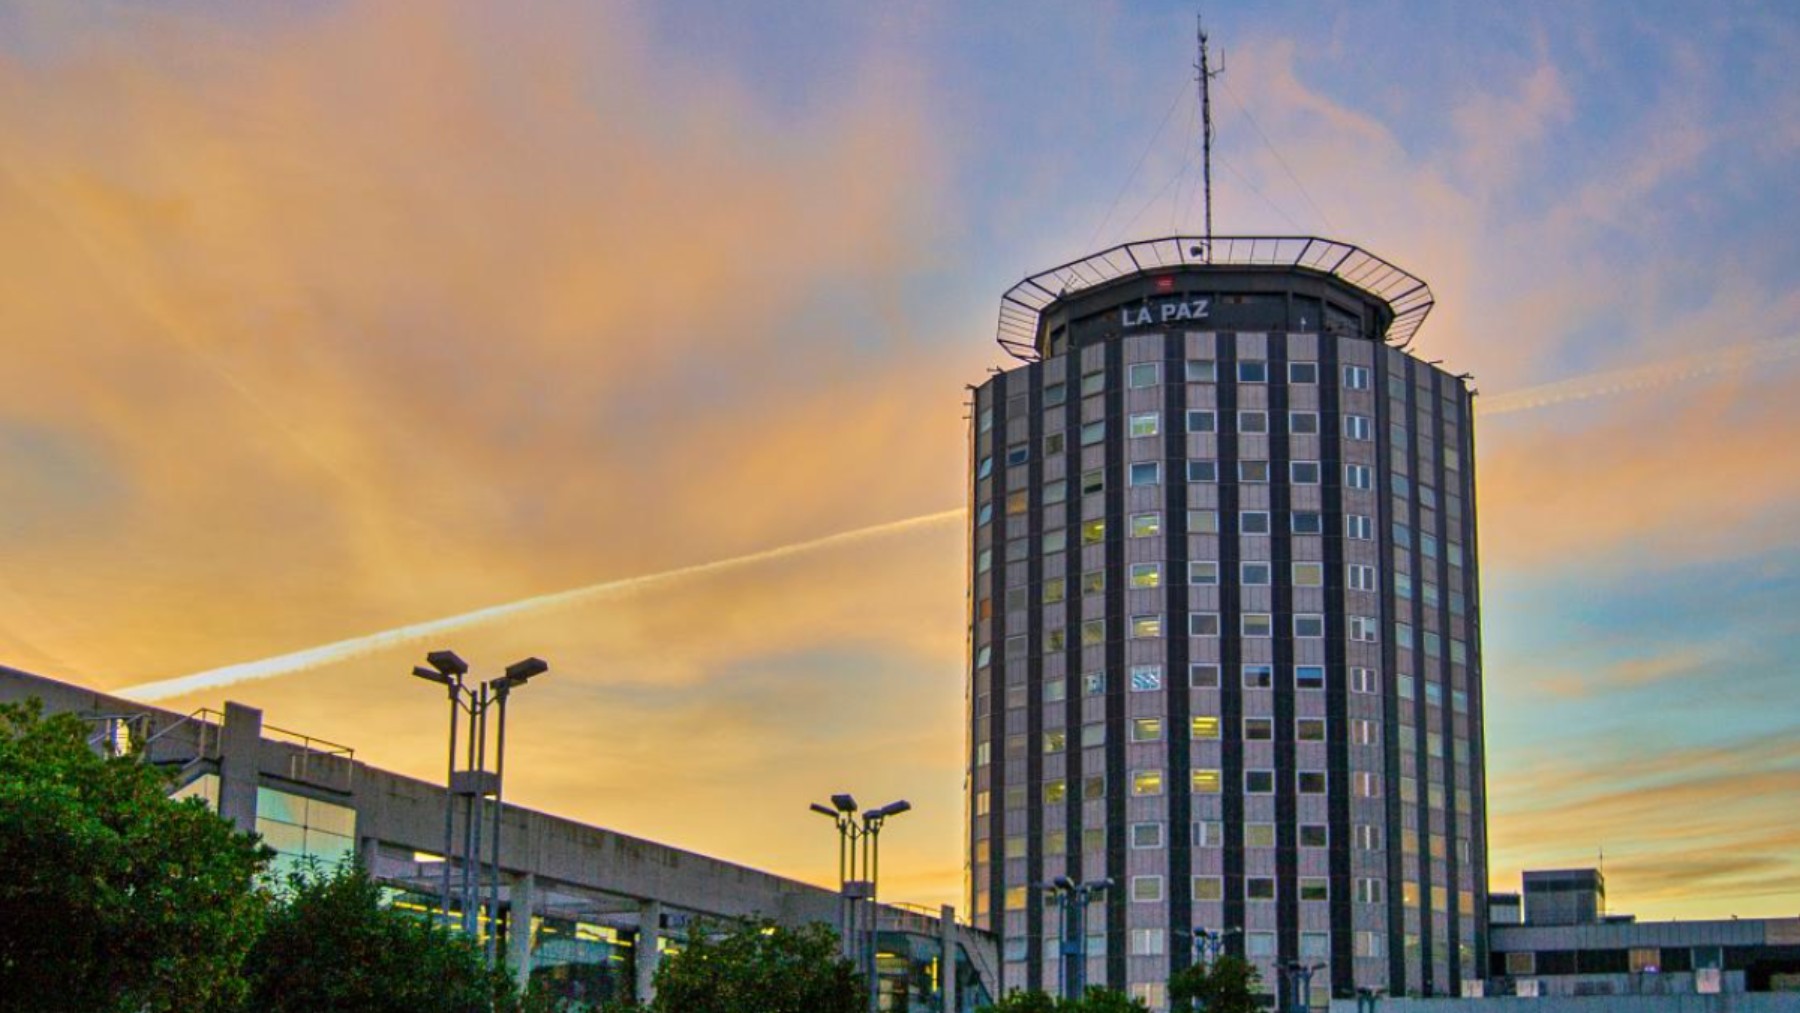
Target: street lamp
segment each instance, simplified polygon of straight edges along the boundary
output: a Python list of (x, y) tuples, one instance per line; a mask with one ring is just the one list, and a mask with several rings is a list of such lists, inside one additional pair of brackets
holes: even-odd
[[(450, 709), (448, 768), (446, 791), (441, 910), (445, 923), (449, 922), (454, 834), (455, 797), (462, 797), (465, 813), (460, 900), (464, 933), (473, 939), (478, 933), (477, 909), (481, 891), (480, 871), (482, 809), (487, 796), (493, 795), (491, 874), (485, 911), (490, 931), (486, 948), (490, 962), (497, 956), (497, 921), (499, 912), (500, 846), (506, 703), (511, 691), (550, 670), (548, 664), (538, 657), (527, 658), (508, 666), (500, 676), (474, 686), (466, 684), (470, 666), (453, 651), (439, 650), (427, 654), (428, 667), (414, 666), (413, 676), (445, 687)], [(499, 710), (494, 772), (487, 771), (488, 712), (497, 701)], [(457, 767), (458, 726), (464, 716), (469, 724), (463, 769)]]
[[(854, 953), (868, 976), (870, 1012), (876, 1011), (879, 992), (877, 957), (877, 913), (876, 904), (879, 863), (879, 835), (886, 820), (911, 811), (911, 802), (901, 800), (860, 812), (854, 796), (844, 793), (830, 796), (831, 805), (812, 803), (809, 810), (833, 820), (839, 835), (840, 849), (839, 929), (844, 956), (849, 959)], [(852, 939), (866, 937), (866, 947), (859, 952), (853, 949)], [(858, 900), (868, 901), (866, 919), (859, 915)], [(866, 920), (867, 930), (860, 926)]]
[(1067, 876), (1059, 876), (1040, 887), (1052, 894), (1058, 906), (1061, 937), (1062, 973), (1062, 998), (1079, 999), (1085, 992), (1086, 954), (1085, 910), (1093, 899), (1114, 885), (1111, 879), (1089, 881), (1078, 884)]
[(1216, 961), (1223, 952), (1225, 941), (1230, 937), (1241, 934), (1241, 928), (1231, 928), (1218, 932), (1212, 932), (1201, 926), (1196, 926), (1193, 932), (1194, 943), (1196, 951), (1196, 959), (1204, 966)]
[(1310, 982), (1315, 972), (1325, 966), (1321, 963), (1307, 964), (1297, 961), (1291, 961), (1284, 968), (1289, 980), (1289, 986), (1291, 994), (1290, 1005), (1292, 1009), (1298, 1011), (1311, 1009)]

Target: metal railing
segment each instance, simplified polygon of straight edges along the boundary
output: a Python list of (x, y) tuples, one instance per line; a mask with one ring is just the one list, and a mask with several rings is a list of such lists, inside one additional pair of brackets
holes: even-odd
[(293, 731), (265, 725), (263, 731), (264, 740), (289, 745), (287, 778), (295, 782), (323, 787), (348, 794), (352, 791), (354, 774), (354, 750), (350, 747)]
[(1387, 342), (1406, 349), (1435, 302), (1426, 282), (1360, 247), (1318, 237), (1296, 236), (1211, 238), (1173, 236), (1122, 244), (1025, 278), (1002, 295), (996, 341), (1017, 359), (1038, 361), (1037, 333), (1041, 312), (1053, 302), (1122, 278), (1191, 266), (1297, 267), (1336, 278), (1386, 303), (1394, 314), (1384, 337)]

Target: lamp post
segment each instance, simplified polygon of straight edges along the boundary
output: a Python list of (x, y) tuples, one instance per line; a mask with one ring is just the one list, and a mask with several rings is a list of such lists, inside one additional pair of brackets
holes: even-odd
[(1193, 932), (1196, 957), (1203, 967), (1217, 961), (1223, 951), (1224, 943), (1228, 938), (1241, 933), (1241, 929), (1231, 928), (1218, 932), (1212, 932), (1201, 926), (1196, 926)]
[(1077, 884), (1067, 876), (1060, 876), (1041, 887), (1051, 893), (1058, 905), (1061, 937), (1062, 975), (1061, 992), (1064, 999), (1078, 999), (1085, 993), (1086, 953), (1085, 921), (1087, 905), (1114, 884), (1109, 878)]
[[(497, 959), (497, 923), (499, 912), (500, 847), (506, 704), (511, 691), (549, 670), (548, 664), (535, 656), (510, 665), (501, 676), (473, 686), (466, 683), (469, 665), (454, 652), (442, 650), (427, 654), (428, 667), (414, 667), (412, 675), (445, 687), (450, 707), (449, 758), (446, 799), (441, 906), (444, 922), (449, 922), (456, 799), (460, 798), (465, 813), (459, 898), (464, 933), (473, 939), (479, 935), (478, 905), (483, 906), (489, 929), (485, 950), (490, 963)], [(489, 795), (493, 797), (488, 896), (484, 905), (481, 898), (481, 873), (483, 808)], [(488, 714), (495, 704), (499, 704), (493, 771), (487, 771)], [(468, 728), (463, 769), (457, 769), (458, 724), (466, 718)]]
[(840, 937), (846, 959), (854, 957), (868, 978), (868, 1009), (873, 1013), (878, 1008), (879, 984), (877, 960), (877, 914), (876, 904), (879, 864), (879, 835), (886, 820), (911, 810), (910, 802), (903, 800), (859, 812), (855, 798), (848, 794), (834, 794), (829, 805), (811, 803), (810, 810), (833, 820), (839, 835), (839, 919)]
[(1307, 964), (1297, 961), (1291, 961), (1284, 968), (1288, 978), (1291, 996), (1290, 1009), (1297, 1012), (1311, 1009), (1310, 994), (1310, 982), (1315, 972), (1325, 966), (1319, 963)]

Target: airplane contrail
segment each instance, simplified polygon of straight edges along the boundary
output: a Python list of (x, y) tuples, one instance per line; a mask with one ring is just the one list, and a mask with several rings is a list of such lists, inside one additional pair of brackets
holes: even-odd
[(528, 612), (580, 603), (633, 592), (693, 577), (755, 565), (914, 530), (962, 518), (967, 512), (959, 508), (890, 522), (742, 555), (533, 597), (255, 661), (231, 665), (176, 678), (139, 684), (114, 691), (119, 695), (141, 701), (156, 701), (189, 693), (290, 674)]
[(1477, 399), (1476, 406), (1479, 415), (1492, 416), (1678, 383), (1687, 380), (1800, 356), (1800, 338), (1786, 338), (1735, 346), (1639, 367), (1601, 372)]
[[(264, 659), (232, 665), (175, 678), (135, 685), (117, 691), (120, 695), (146, 702), (198, 691), (291, 674), (516, 615), (627, 593), (688, 578), (800, 555), (963, 518), (967, 510), (959, 507), (724, 559), (542, 595)], [(1751, 344), (1629, 369), (1600, 372), (1478, 399), (1477, 412), (1485, 416), (1510, 413), (1663, 385), (1800, 355), (1800, 337)]]

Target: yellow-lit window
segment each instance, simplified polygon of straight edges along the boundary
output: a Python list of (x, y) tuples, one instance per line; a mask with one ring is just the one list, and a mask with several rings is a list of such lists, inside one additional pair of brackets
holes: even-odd
[(1008, 887), (1004, 894), (1004, 908), (1009, 911), (1025, 909), (1027, 900), (1027, 888), (1023, 886)]
[(1066, 781), (1059, 779), (1044, 782), (1043, 795), (1045, 804), (1057, 804), (1066, 801)]
[(1191, 791), (1200, 794), (1218, 794), (1221, 789), (1221, 775), (1218, 769), (1194, 769), (1191, 773)]
[(1151, 537), (1160, 534), (1160, 513), (1144, 513), (1132, 515), (1130, 523), (1130, 534), (1132, 538)]
[(1132, 784), (1131, 788), (1133, 796), (1152, 796), (1162, 794), (1162, 772), (1158, 770), (1141, 770), (1132, 772)]
[(1046, 604), (1058, 603), (1065, 599), (1066, 591), (1066, 580), (1062, 578), (1049, 578), (1044, 581), (1042, 589), (1042, 602)]
[(1006, 501), (1006, 514), (1011, 515), (1020, 515), (1026, 513), (1029, 505), (1028, 492), (1024, 490), (1018, 490), (1008, 493)]
[(1063, 751), (1066, 747), (1066, 733), (1063, 729), (1044, 732), (1043, 749), (1045, 753), (1054, 753)]
[(1155, 717), (1133, 718), (1131, 730), (1131, 740), (1135, 742), (1149, 742), (1161, 740), (1162, 735), (1162, 719)]
[(1105, 536), (1105, 520), (1101, 518), (1084, 521), (1081, 526), (1081, 540), (1084, 545), (1101, 543)]
[(1158, 638), (1162, 636), (1162, 617), (1158, 615), (1141, 615), (1132, 617), (1131, 624), (1131, 637), (1140, 639), (1151, 638)]
[(1161, 566), (1157, 563), (1140, 563), (1130, 565), (1130, 585), (1135, 588), (1155, 588), (1160, 586)]
[(1203, 739), (1218, 739), (1220, 735), (1219, 717), (1208, 715), (1196, 715), (1191, 718), (1191, 737), (1196, 740)]

